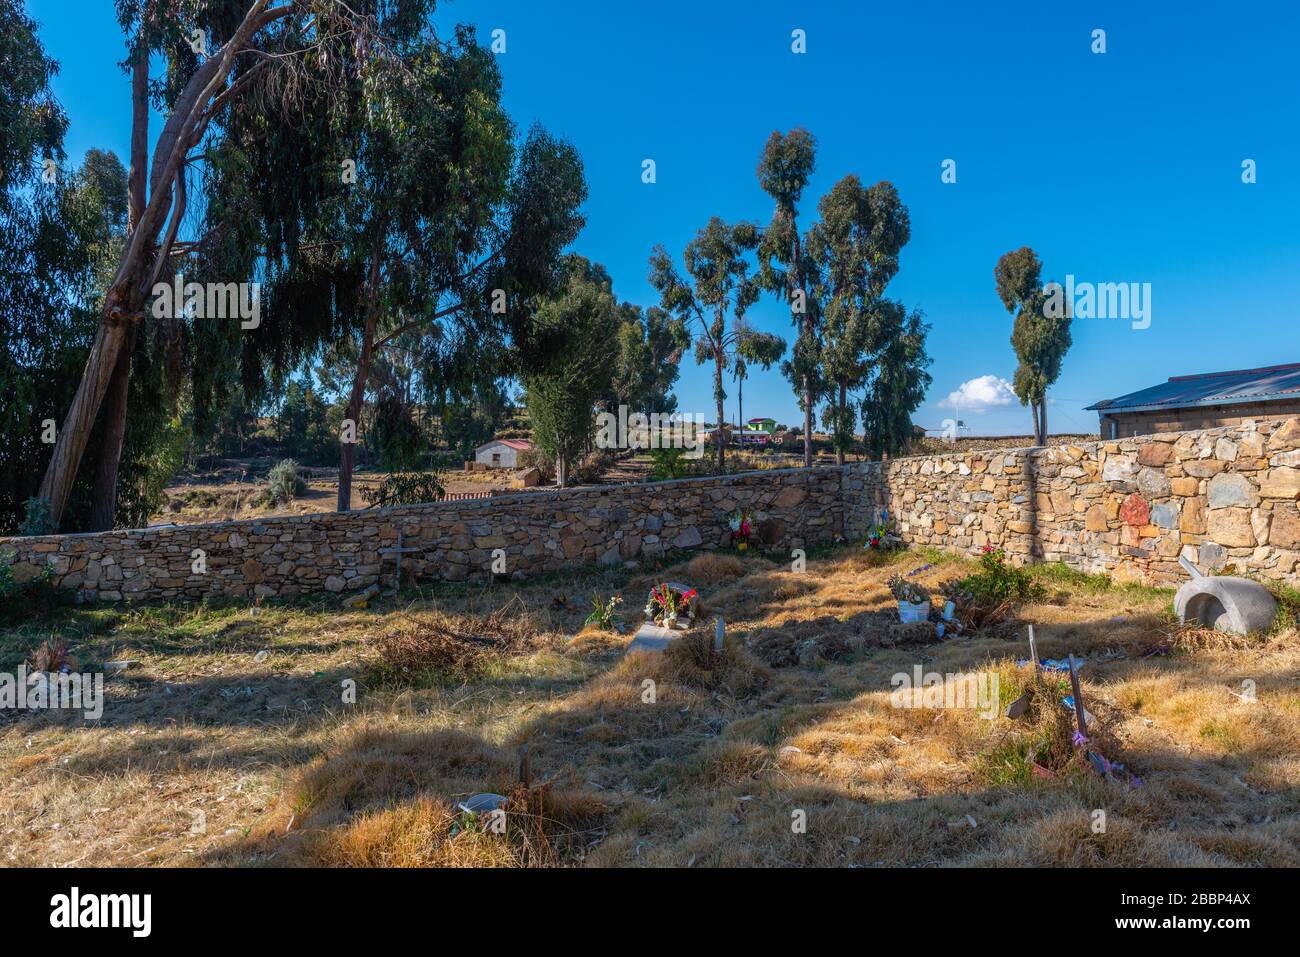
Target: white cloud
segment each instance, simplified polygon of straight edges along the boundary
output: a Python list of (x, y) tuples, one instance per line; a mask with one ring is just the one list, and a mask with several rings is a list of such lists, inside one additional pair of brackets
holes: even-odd
[(1018, 401), (1009, 381), (994, 375), (989, 374), (966, 381), (956, 390), (950, 393), (946, 399), (939, 402), (939, 406), (957, 409), (963, 412), (980, 413), (999, 407), (1010, 406)]

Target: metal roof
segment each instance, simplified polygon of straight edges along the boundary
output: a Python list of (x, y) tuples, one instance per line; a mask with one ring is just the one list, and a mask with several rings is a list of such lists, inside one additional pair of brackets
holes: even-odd
[(1102, 401), (1086, 408), (1099, 411), (1141, 411), (1266, 401), (1300, 394), (1300, 362), (1269, 367), (1172, 377), (1167, 382), (1116, 398)]
[(477, 447), (476, 452), (481, 451), (495, 445), (504, 445), (509, 447), (518, 451), (527, 451), (532, 449), (533, 445), (529, 440), (507, 439), (493, 439)]

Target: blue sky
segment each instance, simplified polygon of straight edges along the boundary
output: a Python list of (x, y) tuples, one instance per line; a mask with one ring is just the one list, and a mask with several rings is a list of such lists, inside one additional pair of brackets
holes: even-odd
[[(1097, 418), (1082, 407), (1180, 374), (1300, 361), (1296, 322), (1300, 297), (1300, 132), (1297, 128), (1296, 32), (1300, 19), (1294, 4), (740, 2), (624, 4), (525, 0), (458, 0), (438, 17), (475, 23), (485, 43), (494, 28), (507, 31), (502, 61), (507, 107), (523, 131), (535, 120), (573, 141), (583, 155), (589, 182), (588, 225), (574, 248), (607, 265), (619, 298), (654, 305), (646, 265), (651, 246), (662, 241), (675, 255), (711, 216), (767, 222), (772, 209), (753, 172), (768, 133), (804, 125), (818, 140), (818, 167), (802, 206), (802, 225), (810, 223), (818, 198), (846, 173), (893, 182), (911, 211), (912, 237), (888, 294), (926, 313), (934, 384), (913, 420), (934, 429), (955, 412), (943, 403), (966, 383), (1012, 378), (1011, 321), (994, 292), (993, 269), (1000, 254), (1027, 244), (1041, 254), (1046, 279), (1151, 283), (1151, 327), (1137, 331), (1123, 319), (1078, 319), (1048, 417), (1052, 431), (1095, 431)], [(71, 117), (68, 151), (75, 160), (90, 145), (125, 151), (129, 131), (128, 84), (117, 65), (124, 50), (108, 0), (28, 0), (47, 49), (63, 66), (54, 86)], [(791, 388), (776, 371), (756, 371), (745, 387), (745, 414), (800, 420)], [(1028, 433), (1029, 413), (1013, 400), (1007, 405), (967, 403), (960, 414), (974, 434)], [(677, 389), (683, 411), (712, 409), (710, 377), (687, 357)], [(768, 297), (750, 312), (755, 326), (791, 337), (788, 310)], [(1242, 184), (1241, 163), (1256, 160), (1258, 183)], [(943, 160), (957, 161), (957, 183), (941, 183)], [(1107, 53), (1092, 54), (1092, 30), (1105, 29)], [(641, 163), (655, 159), (657, 183), (641, 183)], [(807, 53), (791, 52), (793, 29), (806, 31)], [(966, 394), (999, 400), (998, 390), (971, 386)], [(735, 417), (735, 388), (729, 385), (728, 416)]]

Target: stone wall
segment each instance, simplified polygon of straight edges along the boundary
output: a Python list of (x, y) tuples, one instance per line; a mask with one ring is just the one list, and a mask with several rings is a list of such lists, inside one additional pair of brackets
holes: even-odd
[(1177, 560), (1183, 554), (1209, 571), (1233, 565), (1268, 578), (1295, 580), (1300, 553), (1300, 419), (1292, 418), (1201, 431), (1170, 433), (1068, 446), (904, 459), (855, 467), (857, 474), (845, 475), (844, 492), (848, 535), (862, 535), (875, 510), (889, 509), (905, 541), (974, 553), (986, 544), (1002, 546), (1018, 561), (1063, 561), (1075, 568), (1153, 584), (1177, 584), (1187, 579)]
[[(842, 537), (860, 542), (880, 511), (888, 511), (904, 541), (974, 554), (986, 545), (1003, 546), (1016, 561), (1059, 560), (1079, 569), (1150, 583), (1174, 584), (1186, 579), (1176, 560), (1184, 553), (1209, 571), (1231, 564), (1269, 578), (1295, 580), (1300, 559), (1300, 418), (1214, 429), (1046, 448), (968, 452), (808, 469), (785, 469), (669, 482), (514, 494), (472, 501), (95, 534), (0, 539), (0, 552), (12, 555), (16, 579), (28, 579), (50, 564), (55, 582), (89, 600), (182, 599), (356, 590), (378, 581), (392, 583), (396, 540), (419, 551), (403, 556), (404, 566), (422, 580), (481, 580), (491, 577), (494, 553), (504, 551), (506, 573), (516, 578), (598, 563), (615, 564), (727, 544), (726, 515), (743, 506), (761, 523), (772, 548), (781, 552)], [(202, 550), (206, 571), (194, 572), (195, 550)]]
[[(403, 547), (419, 549), (403, 556), (403, 568), (422, 580), (484, 580), (493, 576), (494, 553), (503, 550), (506, 574), (517, 578), (586, 565), (630, 562), (684, 550), (718, 547), (730, 538), (725, 518), (740, 506), (762, 521), (774, 545), (787, 549), (831, 540), (842, 531), (841, 473), (837, 468), (771, 470), (727, 477), (513, 494), (481, 499), (381, 509), (89, 534), (0, 539), (0, 552), (13, 555), (15, 579), (27, 580), (51, 564), (56, 585), (77, 591), (82, 600), (157, 600), (231, 596), (290, 596), (312, 592), (356, 590), (378, 581), (389, 587), (395, 578), (395, 556), (381, 553), (396, 546), (400, 531)], [(196, 557), (206, 564), (204, 572), (193, 571)]]

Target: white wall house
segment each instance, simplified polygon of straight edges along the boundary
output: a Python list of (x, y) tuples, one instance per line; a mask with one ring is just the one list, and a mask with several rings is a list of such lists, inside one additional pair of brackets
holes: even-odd
[(533, 448), (532, 444), (529, 440), (507, 439), (494, 439), (476, 448), (476, 462), (486, 465), (491, 468), (513, 469), (517, 467), (517, 456), (519, 452), (527, 451)]

